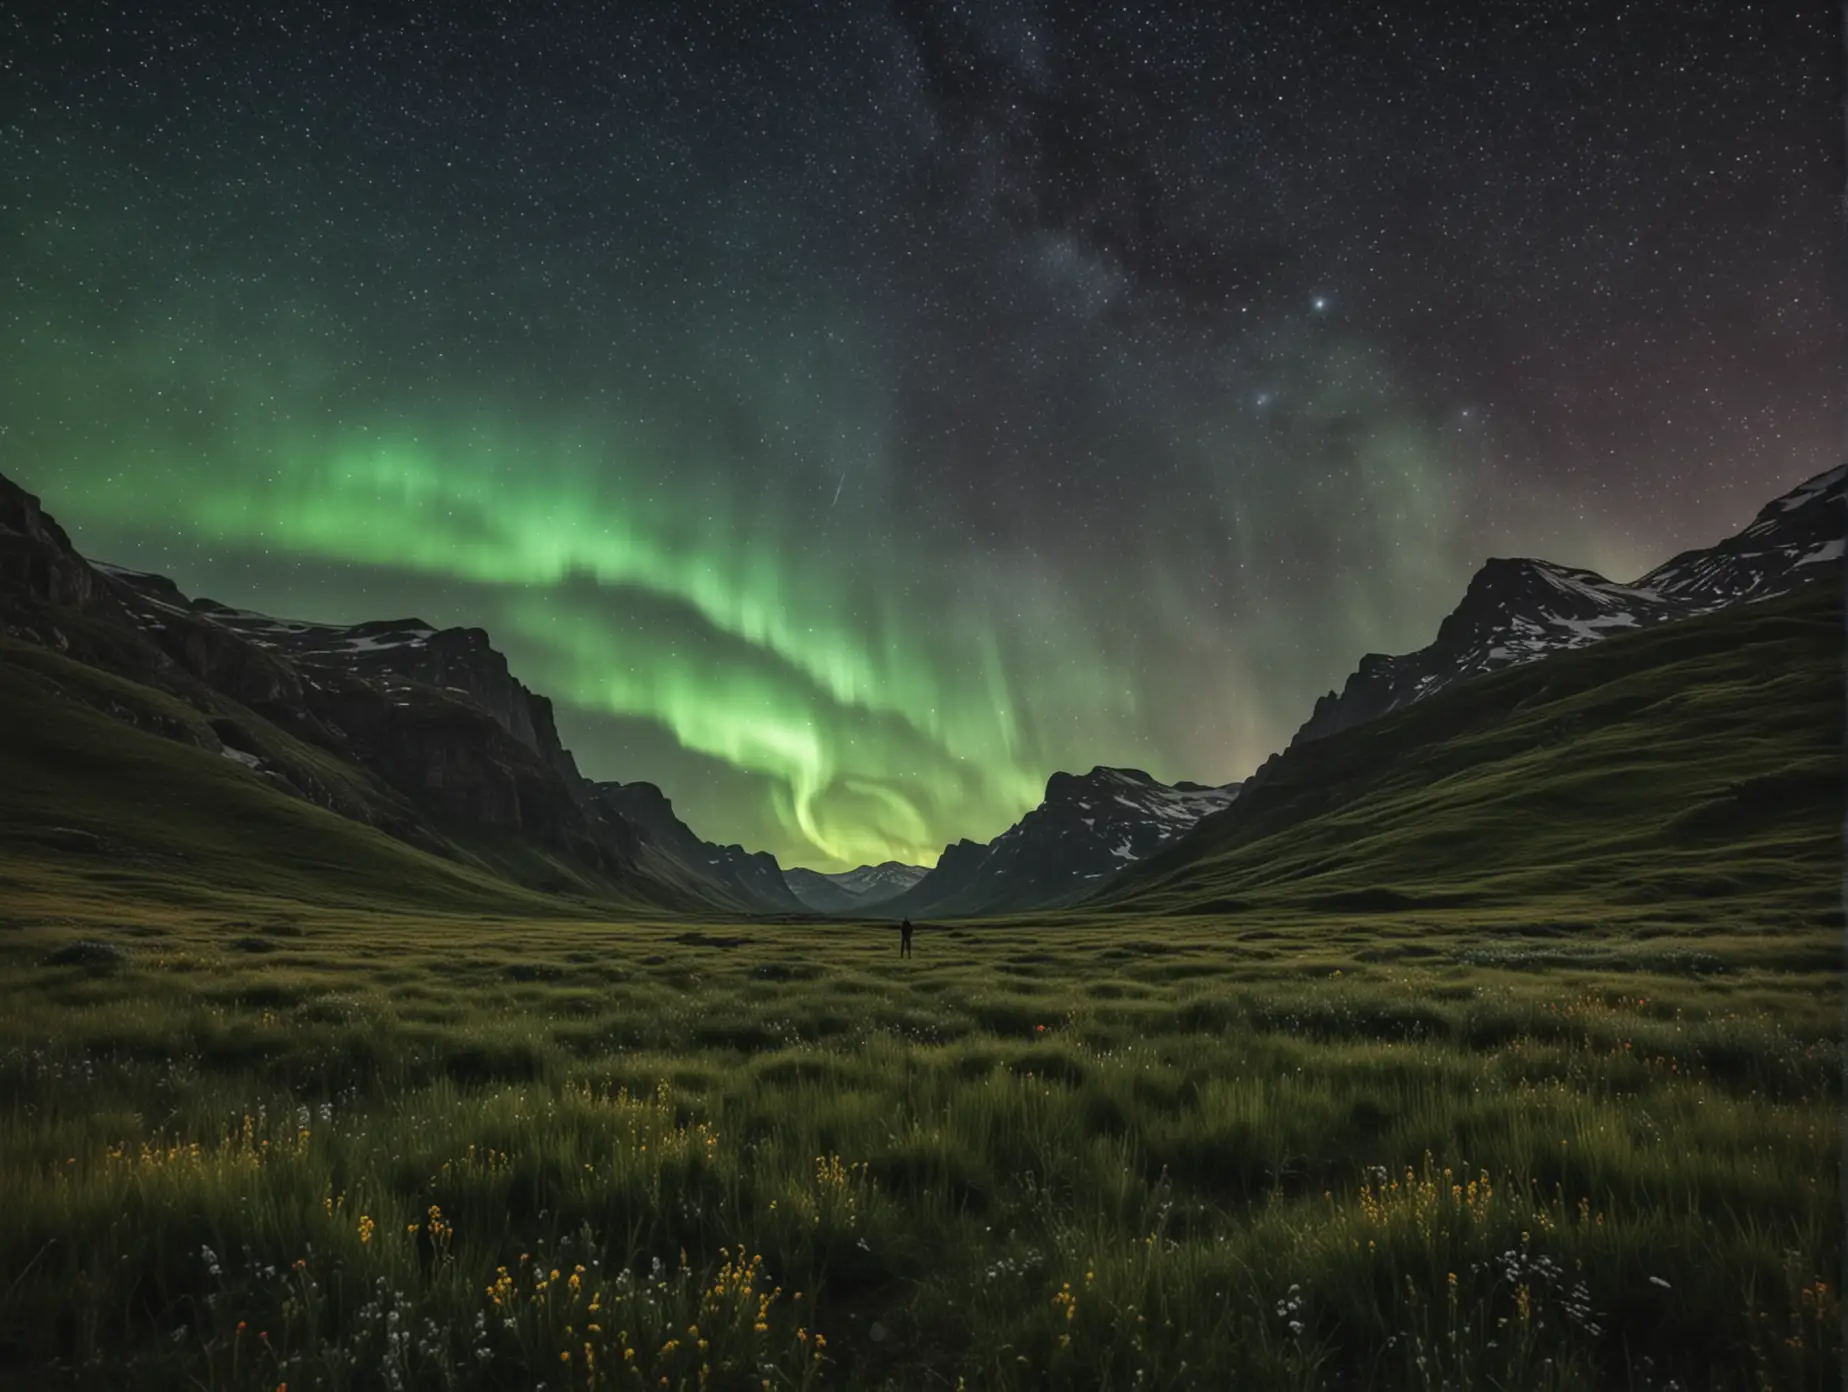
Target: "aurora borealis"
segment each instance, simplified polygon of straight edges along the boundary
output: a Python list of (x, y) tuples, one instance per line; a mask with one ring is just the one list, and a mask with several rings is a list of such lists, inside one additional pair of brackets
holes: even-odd
[(1420, 646), (1488, 554), (1539, 554), (1624, 577), (1740, 526), (1764, 498), (1841, 458), (1847, 368), (1839, 281), (1840, 18), (1830, 7), (1668, 3), (1378, 7), (1362, 22), (1304, 5), (938, 6), (899, 4), (277, 7), (87, 4), (1, 18), (0, 469), (41, 495), (87, 554), (172, 575), (189, 592), (289, 616), (343, 621), (404, 615), (487, 628), (525, 682), (557, 700), (561, 733), (592, 777), (659, 782), (698, 832), (827, 870), (890, 857), (928, 863), (947, 840), (992, 837), (1034, 803), (1051, 771), (1111, 762), (1215, 783), (1248, 774), (1367, 651)]

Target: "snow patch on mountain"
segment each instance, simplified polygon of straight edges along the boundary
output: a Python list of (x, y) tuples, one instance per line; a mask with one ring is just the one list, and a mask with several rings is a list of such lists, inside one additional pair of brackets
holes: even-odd
[(1241, 785), (1165, 784), (1138, 769), (1098, 767), (1083, 775), (1056, 773), (1049, 779), (1043, 803), (985, 846), (965, 841), (946, 848), (937, 867), (902, 894), (881, 906), (882, 916), (947, 917), (1013, 912), (1066, 904), (1093, 890), (1098, 883), (1192, 830), (1201, 819), (1232, 804)]
[(876, 865), (863, 865), (844, 872), (826, 873), (797, 868), (784, 871), (784, 878), (792, 893), (808, 907), (827, 913), (857, 912), (884, 903), (909, 889), (929, 873), (927, 868), (895, 861), (889, 861)]

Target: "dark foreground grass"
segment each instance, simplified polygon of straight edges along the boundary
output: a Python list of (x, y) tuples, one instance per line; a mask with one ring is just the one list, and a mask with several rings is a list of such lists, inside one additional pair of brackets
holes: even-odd
[(928, 930), (904, 964), (888, 931), (852, 925), (637, 926), (263, 912), (231, 923), (171, 911), (0, 929), (0, 1363), (16, 1386), (288, 1388), (1818, 1388), (1841, 1383), (1839, 948), (1828, 924), (1678, 933), (1666, 922), (1576, 933), (1435, 913)]

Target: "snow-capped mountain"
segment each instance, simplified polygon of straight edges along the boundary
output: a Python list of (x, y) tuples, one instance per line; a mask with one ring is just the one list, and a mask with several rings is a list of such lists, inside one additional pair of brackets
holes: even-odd
[(966, 840), (947, 847), (935, 868), (906, 891), (878, 906), (880, 917), (964, 917), (1048, 907), (1071, 902), (1101, 885), (1105, 879), (1190, 830), (1203, 817), (1231, 805), (1241, 785), (1164, 784), (1139, 769), (1097, 767), (1084, 776), (1058, 772), (1049, 779), (1043, 803), (985, 846)]
[(1848, 463), (1817, 475), (1766, 505), (1748, 527), (1713, 547), (1683, 552), (1636, 582), (1690, 608), (1687, 612), (1707, 612), (1733, 603), (1773, 597), (1817, 576), (1819, 567), (1840, 565), (1848, 523), (1844, 500), (1848, 495)]
[(913, 886), (930, 872), (924, 867), (889, 861), (876, 865), (864, 865), (845, 872), (826, 873), (800, 868), (784, 870), (784, 878), (791, 892), (804, 904), (819, 913), (846, 913), (867, 909), (895, 897)]
[(166, 577), (95, 561), (91, 564), (136, 596), (129, 604), (145, 633), (159, 634), (165, 625), (180, 618), (228, 632), (312, 676), (331, 672), (363, 683), (396, 707), (426, 700), (432, 690), (473, 705), (574, 785), (579, 781), (577, 763), (561, 742), (553, 718), (553, 703), (518, 681), (483, 629), (439, 629), (420, 619), (369, 619), (363, 623), (319, 623), (274, 617), (208, 599), (189, 599)]
[(928, 873), (928, 868), (888, 860), (877, 865), (865, 865), (849, 871), (827, 876), (833, 883), (854, 896), (863, 904), (876, 903), (909, 889)]
[(169, 623), (183, 620), (227, 632), (264, 651), (279, 656), (309, 676), (332, 673), (361, 682), (395, 706), (405, 707), (438, 692), (473, 705), (574, 785), (582, 781), (574, 760), (557, 735), (551, 702), (512, 677), (506, 657), (492, 646), (488, 633), (478, 628), (437, 628), (418, 618), (367, 621), (347, 626), (278, 618), (203, 598), (190, 599), (168, 578), (104, 563), (92, 564), (135, 596), (129, 605), (143, 631), (158, 636)]
[(1434, 643), (1403, 656), (1365, 655), (1341, 692), (1324, 695), (1291, 743), (1316, 739), (1367, 721), (1475, 676), (1595, 642), (1616, 633), (1778, 595), (1840, 566), (1848, 527), (1847, 464), (1819, 474), (1767, 505), (1746, 529), (1712, 547), (1685, 552), (1628, 585), (1612, 581), (1594, 572), (1531, 559), (1492, 559), (1475, 574), (1460, 604), (1441, 624)]

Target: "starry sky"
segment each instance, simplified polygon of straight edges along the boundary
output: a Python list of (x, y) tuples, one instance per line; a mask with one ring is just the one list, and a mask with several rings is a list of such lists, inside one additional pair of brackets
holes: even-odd
[(1841, 33), (1829, 4), (1661, 0), (1442, 5), (893, 3), (85, 4), (0, 11), (0, 470), (41, 495), (88, 555), (171, 575), (190, 592), (286, 616), (343, 621), (408, 615), (487, 628), (527, 683), (557, 700), (561, 733), (592, 777), (659, 782), (699, 833), (827, 870), (890, 857), (929, 863), (946, 840), (993, 837), (1037, 801), (1049, 772), (1109, 763), (1213, 783), (1247, 775), (1369, 651), (1420, 647), (1487, 555), (1534, 554), (1623, 577), (1740, 527), (1765, 499), (1844, 457)]

